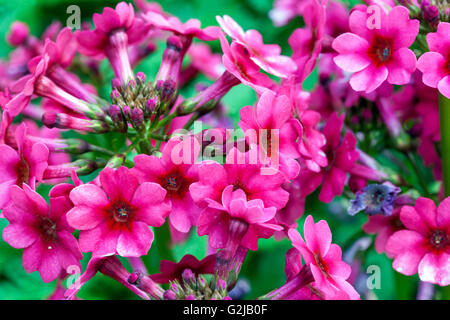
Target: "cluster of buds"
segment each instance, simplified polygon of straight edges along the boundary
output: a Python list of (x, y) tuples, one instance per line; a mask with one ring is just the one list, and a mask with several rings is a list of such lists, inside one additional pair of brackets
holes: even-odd
[(165, 300), (224, 300), (229, 299), (228, 296), (227, 285), (226, 281), (216, 275), (209, 278), (209, 281), (205, 275), (196, 275), (189, 269), (185, 269), (182, 274), (182, 281), (175, 280), (170, 283), (169, 289), (164, 292), (163, 296)]

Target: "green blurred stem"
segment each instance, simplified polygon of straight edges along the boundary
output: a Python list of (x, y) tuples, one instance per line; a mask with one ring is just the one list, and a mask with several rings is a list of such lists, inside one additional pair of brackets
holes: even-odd
[(447, 197), (450, 196), (450, 100), (443, 96), (444, 95), (439, 94), (439, 116), (440, 120), (441, 140), (442, 165), (443, 169), (443, 179), (445, 196)]
[(421, 187), (425, 193), (425, 196), (429, 198), (431, 197), (431, 193), (429, 191), (427, 183), (420, 168), (418, 166), (414, 157), (414, 156), (411, 151), (408, 151), (406, 154), (408, 159), (416, 174), (416, 176), (418, 179), (419, 183)]

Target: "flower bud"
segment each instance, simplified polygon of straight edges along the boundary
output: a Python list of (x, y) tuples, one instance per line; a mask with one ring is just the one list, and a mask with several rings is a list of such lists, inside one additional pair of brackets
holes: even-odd
[(195, 281), (195, 274), (193, 273), (191, 269), (187, 268), (182, 273), (182, 278), (186, 285), (188, 285)]
[(167, 291), (164, 291), (163, 295), (163, 299), (166, 300), (177, 300), (177, 296), (174, 292), (170, 290), (165, 290)]
[(16, 21), (11, 25), (10, 32), (7, 37), (7, 42), (12, 46), (17, 47), (24, 43), (29, 35), (29, 30), (28, 26), (24, 23)]
[(139, 108), (135, 108), (131, 110), (130, 115), (130, 119), (131, 123), (136, 130), (141, 130), (145, 128), (144, 121), (144, 115), (143, 111)]
[(138, 81), (139, 84), (144, 84), (146, 81), (146, 75), (142, 72), (138, 72), (136, 75), (136, 77)]
[(429, 23), (431, 25), (436, 25), (439, 23), (440, 15), (439, 9), (436, 6), (432, 5), (428, 5), (430, 6), (425, 6), (423, 9), (423, 14), (425, 21)]
[(121, 81), (117, 78), (113, 78), (111, 82), (112, 88), (117, 90), (118, 89), (122, 86), (122, 85)]

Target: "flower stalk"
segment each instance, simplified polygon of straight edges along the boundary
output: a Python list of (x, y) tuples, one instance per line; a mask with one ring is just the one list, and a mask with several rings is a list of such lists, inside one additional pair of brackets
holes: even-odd
[(450, 99), (448, 99), (441, 94), (439, 94), (439, 116), (440, 120), (441, 140), (441, 145), (443, 177), (444, 192), (446, 197), (450, 195)]

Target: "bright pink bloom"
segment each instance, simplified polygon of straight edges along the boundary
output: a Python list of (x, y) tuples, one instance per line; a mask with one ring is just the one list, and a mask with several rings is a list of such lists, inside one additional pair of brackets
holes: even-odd
[(69, 300), (76, 299), (76, 295), (83, 286), (99, 272), (115, 280), (123, 285), (132, 292), (144, 300), (148, 300), (150, 299), (146, 292), (142, 291), (141, 289), (130, 283), (128, 280), (131, 275), (125, 268), (116, 256), (100, 257), (95, 256), (90, 259), (85, 271), (64, 293), (64, 297)]
[(321, 181), (322, 185), (321, 191), (319, 195), (319, 200), (328, 203), (332, 201), (334, 197), (342, 194), (345, 185), (347, 181), (347, 173), (352, 172), (359, 157), (359, 152), (355, 150), (356, 144), (356, 138), (349, 130), (341, 141), (341, 133), (344, 122), (344, 114), (338, 116), (335, 112), (327, 122), (323, 131), (327, 142), (323, 149), (328, 159), (328, 166), (317, 173), (310, 172), (314, 177), (310, 176), (307, 180), (314, 181)]
[(290, 99), (292, 106), (292, 111), (294, 116), (299, 122), (293, 123), (297, 131), (297, 135), (301, 138), (298, 139), (298, 150), (304, 163), (308, 169), (315, 172), (319, 172), (322, 167), (326, 167), (328, 163), (327, 158), (322, 149), (326, 142), (324, 135), (320, 132), (318, 127), (321, 117), (319, 113), (310, 109), (310, 93), (302, 90), (301, 87), (301, 83), (297, 83), (295, 77), (292, 77), (282, 83), (282, 86), (279, 87), (277, 93), (283, 95), (287, 95)]
[(160, 264), (160, 273), (151, 275), (151, 279), (157, 283), (163, 284), (164, 283), (168, 283), (177, 279), (181, 281), (183, 272), (187, 269), (191, 270), (195, 275), (208, 274), (214, 274), (215, 271), (216, 257), (215, 255), (210, 255), (199, 261), (194, 255), (187, 254), (177, 263), (170, 261), (166, 260), (162, 260)]
[(226, 14), (223, 18), (219, 16), (215, 17), (222, 28), (233, 40), (246, 48), (250, 55), (251, 60), (265, 71), (278, 77), (285, 78), (292, 74), (296, 70), (296, 66), (290, 57), (281, 55), (281, 48), (277, 45), (273, 44), (269, 45), (264, 44), (261, 34), (257, 31), (252, 29), (245, 32), (238, 23)]
[(83, 258), (75, 238), (72, 234), (73, 230), (67, 223), (66, 218), (66, 212), (72, 207), (65, 197), (54, 197), (50, 198), (50, 208), (43, 198), (24, 183), (22, 189), (17, 186), (10, 187), (10, 195), (12, 200), (12, 204), (2, 211), (10, 224), (3, 230), (3, 239), (15, 248), (24, 248), (23, 257), (23, 267), (28, 272), (38, 271), (44, 282), (50, 282), (55, 279), (70, 266), (76, 266), (80, 267), (79, 260)]
[(418, 273), (421, 280), (426, 282), (430, 282), (442, 286), (446, 286), (450, 284), (450, 198), (446, 198), (437, 209), (433, 200), (425, 198), (418, 198), (414, 207), (410, 206), (404, 206), (401, 210), (400, 215), (400, 219), (406, 229), (394, 233), (389, 239), (386, 246), (386, 251), (394, 257), (393, 268), (399, 272), (409, 276)]
[(405, 7), (396, 6), (387, 14), (380, 8), (380, 26), (368, 29), (368, 19), (374, 19), (364, 10), (356, 10), (351, 13), (349, 22), (351, 33), (344, 33), (334, 40), (332, 46), (339, 53), (334, 59), (335, 63), (343, 70), (354, 73), (350, 79), (350, 84), (354, 90), (359, 91), (372, 92), (385, 81), (392, 84), (402, 85), (408, 83), (416, 67), (416, 58), (414, 52), (408, 48), (412, 45), (419, 31), (419, 20), (409, 20), (409, 11)]
[(221, 32), (219, 27), (211, 26), (204, 28), (206, 29), (201, 29), (201, 22), (197, 19), (190, 19), (184, 24), (176, 17), (166, 17), (156, 12), (149, 11), (143, 15), (143, 18), (149, 23), (160, 29), (170, 31), (178, 35), (182, 35), (190, 38), (195, 37), (201, 40), (206, 41), (217, 40)]
[(4, 209), (10, 201), (10, 186), (17, 185), (21, 188), (24, 183), (34, 189), (37, 181), (42, 181), (44, 172), (48, 165), (49, 150), (43, 143), (33, 143), (27, 136), (25, 123), (15, 129), (15, 137), (17, 150), (6, 144), (0, 145), (0, 152), (2, 156), (0, 163), (0, 208)]
[(232, 74), (244, 84), (251, 87), (260, 94), (266, 90), (271, 88), (275, 85), (268, 76), (259, 72), (259, 66), (252, 61), (250, 53), (246, 48), (246, 47), (234, 41), (229, 45), (228, 41), (224, 35), (221, 35), (220, 40), (223, 53), (222, 61), (227, 71)]
[(282, 184), (286, 181), (285, 177), (282, 173), (278, 172), (274, 174), (265, 175), (261, 174), (261, 164), (251, 164), (249, 161), (249, 152), (243, 153), (234, 148), (228, 153), (225, 164), (223, 166), (216, 162), (212, 161), (206, 161), (199, 163), (199, 181), (192, 184), (190, 188), (191, 196), (197, 204), (203, 207), (208, 205), (206, 198), (220, 203), (222, 196), (222, 191), (228, 186), (233, 186), (234, 189), (240, 189), (244, 191), (248, 200), (252, 200), (259, 199), (263, 201), (265, 207), (273, 207), (280, 209), (285, 206), (289, 198), (289, 193), (281, 188)]
[(93, 18), (96, 29), (92, 31), (79, 31), (77, 34), (77, 39), (80, 45), (79, 51), (85, 55), (101, 59), (106, 56), (109, 60), (117, 78), (123, 83), (127, 83), (129, 80), (134, 78), (130, 63), (128, 56), (128, 45), (142, 41), (151, 27), (141, 19), (135, 17), (133, 6), (124, 2), (120, 2), (114, 9), (105, 7), (102, 14), (94, 14)]
[[(251, 132), (257, 136), (257, 141), (252, 141), (263, 148), (269, 158), (274, 157), (273, 153), (277, 153), (280, 161), (280, 170), (285, 174), (288, 179), (292, 179), (296, 177), (300, 171), (300, 167), (296, 159), (300, 157), (297, 147), (297, 132), (294, 123), (298, 126), (298, 121), (292, 115), (292, 108), (289, 98), (283, 95), (278, 96), (270, 90), (266, 90), (261, 96), (255, 108), (248, 106), (242, 108), (240, 112), (241, 119), (239, 125), (248, 139), (251, 134), (248, 130), (254, 130)], [(267, 136), (266, 141), (260, 141), (261, 134), (262, 130), (267, 130)]]
[(342, 252), (339, 246), (331, 243), (332, 239), (332, 235), (329, 227), (326, 221), (322, 220), (315, 224), (312, 216), (308, 216), (305, 221), (304, 228), (304, 234), (305, 242), (296, 229), (289, 230), (288, 235), (294, 247), (299, 251), (303, 258), (306, 265), (310, 267), (314, 280), (311, 286), (323, 295), (325, 299), (332, 299), (338, 296), (342, 298), (343, 294), (348, 299), (360, 299), (359, 295), (353, 287), (346, 281), (351, 273), (351, 269), (349, 265), (342, 261)]
[(438, 25), (437, 32), (427, 34), (427, 41), (430, 51), (422, 55), (418, 60), (417, 67), (423, 74), (423, 82), (427, 85), (434, 88), (438, 88), (441, 94), (450, 99), (450, 23), (442, 22)]
[(118, 254), (127, 257), (136, 257), (147, 254), (154, 238), (153, 233), (148, 226), (158, 227), (162, 225), (170, 211), (170, 205), (164, 201), (167, 192), (157, 184), (146, 182), (139, 185), (138, 180), (127, 168), (123, 167), (116, 170), (107, 168), (100, 172), (99, 179), (101, 187), (93, 184), (84, 184), (73, 189), (70, 193), (70, 199), (75, 206), (67, 214), (67, 218), (70, 225), (75, 228), (81, 230), (79, 238), (80, 247), (83, 252), (92, 252), (96, 256), (105, 256)]
[(234, 253), (239, 246), (252, 250), (257, 250), (258, 238), (270, 238), (275, 231), (281, 230), (283, 228), (271, 222), (277, 212), (275, 207), (265, 208), (262, 200), (258, 199), (252, 200), (248, 200), (245, 192), (241, 189), (233, 190), (235, 188), (230, 185), (225, 188), (222, 194), (221, 203), (208, 199), (208, 206), (201, 214), (198, 220), (198, 233), (200, 236), (209, 235), (208, 242), (211, 247), (216, 249), (225, 248)]
[(311, 0), (305, 5), (304, 9), (306, 13), (304, 16), (306, 27), (297, 29), (293, 32), (289, 38), (289, 43), (293, 50), (292, 58), (297, 66), (296, 77), (302, 82), (313, 70), (317, 61), (317, 59), (322, 49), (322, 43), (324, 35), (326, 8), (327, 0)]
[(189, 191), (190, 185), (198, 180), (198, 169), (195, 163), (200, 151), (200, 146), (197, 140), (192, 138), (187, 142), (183, 141), (179, 138), (173, 138), (163, 147), (161, 159), (155, 156), (138, 155), (134, 157), (135, 167), (131, 170), (138, 178), (140, 182), (151, 182), (156, 183), (166, 190), (167, 198), (171, 202), (172, 210), (169, 216), (169, 220), (172, 226), (177, 230), (184, 233), (189, 231), (192, 226), (196, 224), (199, 215), (201, 210), (196, 205), (193, 200)]

